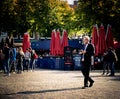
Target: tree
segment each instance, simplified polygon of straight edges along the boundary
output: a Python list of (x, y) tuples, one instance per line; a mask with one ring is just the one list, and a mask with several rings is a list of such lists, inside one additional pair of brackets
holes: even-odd
[(1, 31), (7, 31), (10, 35), (12, 32), (12, 34), (16, 33), (17, 34), (22, 34), (27, 31), (28, 25), (28, 23), (26, 21), (26, 12), (25, 7), (26, 9), (26, 4), (25, 0), (24, 1), (20, 0), (6, 0), (8, 1), (2, 0), (0, 3), (1, 4), (0, 9), (1, 10), (0, 15), (1, 13), (0, 20), (0, 27)]
[(14, 19), (11, 13), (10, 14), (11, 1), (12, 0), (8, 1), (1, 0), (0, 3), (0, 29), (1, 31), (5, 31), (12, 30), (13, 26), (14, 27), (13, 23), (14, 25), (14, 20), (13, 22)]
[(33, 31), (39, 31), (41, 36), (51, 36), (51, 31), (54, 29), (65, 29), (69, 30), (71, 29), (70, 26), (71, 21), (75, 18), (73, 18), (74, 12), (69, 6), (69, 5), (64, 2), (60, 2), (59, 0), (33, 0), (27, 3), (28, 12), (27, 10), (27, 20), (31, 26), (30, 30)]
[(59, 0), (8, 0), (6, 1), (2, 0), (1, 2), (0, 11), (1, 9), (0, 23), (1, 29), (3, 29), (9, 33), (23, 34), (25, 32), (29, 31), (30, 33), (33, 32), (39, 32), (41, 36), (46, 36), (44, 37), (51, 36), (51, 31), (54, 29), (67, 29), (69, 32), (72, 28), (73, 30), (73, 24), (72, 24), (75, 18), (74, 11), (75, 10), (71, 9), (69, 5), (64, 2), (63, 2)]
[(77, 26), (83, 28), (81, 27), (85, 27), (91, 31), (92, 26), (97, 23), (99, 26), (102, 22), (106, 28), (107, 24), (111, 24), (113, 28), (114, 35), (117, 39), (119, 34), (120, 28), (117, 27), (120, 26), (120, 19), (119, 21), (120, 13), (119, 15), (120, 11), (120, 7), (119, 9), (120, 3), (119, 5), (119, 0), (94, 0), (90, 1), (84, 0), (79, 0), (78, 7), (76, 10), (77, 15), (78, 17)]
[(57, 2), (56, 1), (56, 6), (53, 5), (55, 4), (51, 5), (50, 10), (51, 8), (50, 13), (50, 20), (49, 20), (52, 25), (50, 26), (57, 29), (58, 29), (58, 28), (62, 30), (63, 29), (67, 29), (69, 32), (72, 28), (73, 23), (72, 25), (74, 18), (75, 20), (74, 14), (74, 10), (71, 8), (70, 7), (67, 3), (63, 2), (58, 2), (60, 1), (56, 0)]

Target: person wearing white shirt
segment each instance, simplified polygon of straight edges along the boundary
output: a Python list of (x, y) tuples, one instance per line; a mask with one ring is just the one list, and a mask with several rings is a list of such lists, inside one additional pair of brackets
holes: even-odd
[[(90, 39), (88, 36), (84, 36), (83, 40), (84, 46), (82, 50), (81, 49), (80, 53), (82, 57), (81, 59), (82, 69), (81, 70), (84, 77), (84, 87), (82, 88), (91, 87), (93, 86), (94, 80), (89, 76), (91, 64), (91, 56), (95, 55), (94, 54), (94, 49), (93, 45), (89, 43)], [(88, 87), (88, 80), (90, 83)]]

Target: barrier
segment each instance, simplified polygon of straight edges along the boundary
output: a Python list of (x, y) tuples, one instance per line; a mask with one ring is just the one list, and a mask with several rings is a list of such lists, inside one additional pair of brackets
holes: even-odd
[[(66, 65), (68, 66), (72, 64), (65, 64), (64, 58), (62, 57), (63, 58), (57, 57), (41, 57), (37, 59), (37, 67), (40, 68), (47, 69), (51, 69), (55, 70), (53, 69), (58, 70), (65, 70), (63, 69), (67, 70), (71, 68), (67, 68)], [(74, 56), (73, 59), (73, 65), (72, 63), (74, 70), (80, 70), (81, 69), (80, 58), (82, 58), (78, 55), (76, 56)]]
[(62, 58), (50, 57), (40, 57), (39, 59), (38, 57), (37, 65), (39, 68), (50, 69), (63, 69), (64, 65), (64, 61), (63, 63), (64, 60)]
[(81, 69), (81, 55), (77, 54), (75, 54), (74, 56), (73, 54), (74, 65), (74, 69), (77, 70)]

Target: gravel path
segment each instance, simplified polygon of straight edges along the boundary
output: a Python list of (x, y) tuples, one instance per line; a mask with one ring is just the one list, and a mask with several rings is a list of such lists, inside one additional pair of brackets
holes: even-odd
[(100, 71), (95, 71), (91, 72), (91, 75), (95, 82), (93, 87), (85, 89), (82, 89), (83, 83), (83, 77), (80, 71), (66, 71), (48, 70), (40, 70), (42, 69), (31, 72), (25, 72), (21, 74), (11, 74), (11, 76), (9, 77), (2, 73), (0, 73), (0, 99), (120, 99), (120, 73), (116, 73), (116, 77), (102, 76)]

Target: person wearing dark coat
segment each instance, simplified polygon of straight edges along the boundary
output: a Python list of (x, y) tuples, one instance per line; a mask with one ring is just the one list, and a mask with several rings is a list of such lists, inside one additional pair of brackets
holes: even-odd
[(8, 45), (9, 47), (10, 45), (10, 40), (9, 36), (7, 37), (6, 38), (6, 42)]
[(108, 64), (110, 68), (111, 72), (109, 76), (115, 76), (115, 67), (114, 66), (116, 61), (117, 63), (118, 59), (114, 49), (111, 47), (108, 49)]
[(3, 50), (3, 54), (5, 55), (5, 60), (4, 65), (6, 69), (5, 72), (6, 70), (9, 77), (10, 75), (10, 66), (9, 68), (10, 58), (9, 51), (10, 49), (7, 43), (6, 43)]
[(103, 63), (103, 71), (102, 75), (104, 75), (106, 73), (107, 76), (109, 73), (109, 69), (108, 60), (109, 56), (108, 55), (108, 51), (106, 51), (103, 55), (102, 59)]
[[(91, 58), (94, 54), (94, 49), (93, 45), (89, 43), (90, 39), (88, 36), (84, 36), (83, 40), (84, 46), (83, 44), (83, 48), (80, 52), (81, 56), (82, 56), (81, 60), (82, 68), (81, 70), (84, 77), (84, 87), (82, 88), (92, 87), (94, 82), (94, 80), (89, 76), (91, 65)], [(88, 80), (90, 83), (88, 87)]]
[(5, 42), (5, 38), (2, 38), (1, 43), (1, 48), (3, 49), (4, 46), (6, 41)]

